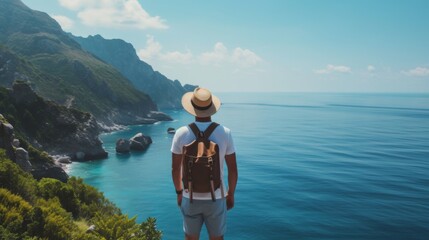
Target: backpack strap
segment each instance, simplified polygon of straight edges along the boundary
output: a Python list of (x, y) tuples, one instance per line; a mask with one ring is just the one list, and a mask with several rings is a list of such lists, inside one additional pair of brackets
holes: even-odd
[(192, 123), (188, 125), (198, 140), (199, 137), (200, 138), (207, 138), (207, 140), (219, 124), (215, 122), (214, 122), (210, 124), (204, 132), (201, 132), (195, 123)]
[(206, 137), (208, 139), (217, 127), (218, 125), (219, 127), (219, 124), (215, 122), (211, 123), (211, 125), (209, 125), (209, 126), (204, 132), (204, 137)]
[[(210, 170), (210, 190), (212, 201), (215, 202), (215, 200), (216, 202), (214, 190), (215, 191), (214, 187), (213, 172), (214, 172), (213, 167), (213, 159), (210, 158), (208, 161), (209, 166)], [(214, 122), (209, 125), (209, 126), (204, 132), (204, 136), (207, 140), (217, 127), (219, 124), (215, 122)]]
[(194, 134), (196, 138), (198, 138), (200, 134), (200, 130), (199, 129), (196, 125), (195, 123), (192, 123), (188, 125)]

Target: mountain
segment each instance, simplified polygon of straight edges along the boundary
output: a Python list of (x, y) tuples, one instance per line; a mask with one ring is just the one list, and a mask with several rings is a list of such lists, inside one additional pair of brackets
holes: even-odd
[(158, 71), (154, 71), (150, 65), (140, 60), (136, 53), (135, 49), (131, 44), (119, 39), (104, 39), (101, 35), (90, 36), (86, 38), (71, 35), (74, 40), (80, 44), (82, 48), (115, 67), (126, 77), (140, 90), (148, 94), (161, 109), (181, 108), (181, 96), (190, 89), (194, 90), (195, 86), (188, 85), (189, 89), (185, 89), (178, 80), (170, 80)]
[(24, 5), (20, 0), (0, 0), (0, 47), (0, 86), (9, 87), (16, 80), (29, 81), (36, 92), (43, 97), (52, 100), (57, 103), (92, 113), (99, 121), (106, 125), (121, 124), (137, 124), (155, 122), (149, 117), (150, 111), (157, 111), (157, 106), (148, 95), (136, 89), (131, 82), (112, 66), (83, 50), (80, 45), (61, 29), (58, 23), (45, 13), (33, 10)]

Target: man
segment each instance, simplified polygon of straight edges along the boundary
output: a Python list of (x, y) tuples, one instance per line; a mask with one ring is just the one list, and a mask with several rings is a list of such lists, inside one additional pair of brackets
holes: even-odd
[[(178, 129), (173, 139), (171, 150), (172, 152), (172, 177), (177, 196), (177, 204), (180, 206), (183, 217), (183, 227), (186, 240), (198, 240), (200, 235), (202, 225), (205, 224), (209, 234), (210, 240), (222, 240), (226, 230), (226, 211), (234, 207), (234, 194), (238, 177), (235, 150), (230, 130), (222, 125), (218, 125), (210, 135), (209, 140), (215, 142), (219, 148), (220, 182), (220, 187), (215, 189), (213, 197), (211, 192), (193, 192), (188, 189), (184, 189), (184, 185), (182, 182), (182, 164), (183, 150), (185, 146), (196, 140), (196, 136), (190, 126), (185, 126)], [(204, 132), (212, 123), (211, 116), (217, 112), (221, 105), (220, 99), (210, 93), (209, 89), (202, 88), (197, 88), (192, 92), (185, 93), (182, 99), (182, 104), (185, 110), (195, 117), (195, 124), (200, 132)], [(223, 170), (224, 162), (226, 162), (228, 173), (228, 189), (224, 195)]]

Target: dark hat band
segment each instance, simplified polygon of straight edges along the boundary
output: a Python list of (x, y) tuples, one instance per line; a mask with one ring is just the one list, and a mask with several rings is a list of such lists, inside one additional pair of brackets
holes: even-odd
[(213, 104), (213, 102), (209, 102), (211, 103), (207, 106), (203, 107), (196, 105), (191, 99), (191, 103), (194, 108), (201, 111), (208, 110)]

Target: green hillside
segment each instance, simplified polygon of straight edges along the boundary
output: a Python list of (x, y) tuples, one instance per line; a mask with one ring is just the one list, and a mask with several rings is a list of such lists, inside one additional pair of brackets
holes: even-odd
[[(0, 85), (10, 87), (11, 82), (17, 79), (30, 81), (34, 87), (35, 91), (42, 96), (61, 104), (67, 104), (81, 110), (90, 112), (96, 116), (99, 121), (108, 124), (116, 123), (123, 124), (145, 123), (148, 112), (158, 109), (149, 96), (134, 88), (134, 86), (113, 67), (81, 49), (79, 45), (65, 33), (61, 29), (57, 22), (44, 13), (32, 10), (24, 5), (20, 0), (0, 0), (0, 39), (1, 51), (6, 52), (12, 59), (8, 59), (4, 56), (0, 57), (0, 63), (8, 64), (7, 69), (0, 65), (1, 70), (0, 75), (8, 76), (0, 78)], [(10, 62), (15, 59), (16, 63)]]
[(155, 219), (151, 218), (139, 225), (136, 221), (136, 217), (130, 218), (122, 213), (114, 204), (104, 197), (103, 193), (92, 187), (83, 183), (82, 179), (72, 177), (65, 184), (55, 179), (47, 178), (37, 181), (29, 174), (20, 169), (17, 165), (6, 157), (4, 150), (0, 150), (0, 238), (10, 240), (33, 239), (31, 240), (42, 239), (58, 240), (67, 239), (86, 239), (90, 240), (111, 239), (157, 240), (161, 238), (161, 232), (156, 229)]
[[(183, 94), (187, 91), (178, 80), (171, 80), (159, 72), (154, 70), (150, 65), (145, 62), (140, 60), (136, 53), (135, 49), (131, 44), (119, 39), (104, 39), (101, 35), (90, 36), (86, 38), (80, 37), (76, 37), (70, 34), (70, 36), (82, 46), (82, 48), (115, 67), (117, 69), (134, 84), (135, 87), (144, 92), (149, 94), (151, 98), (155, 101), (158, 107), (164, 109), (170, 109), (168, 108), (178, 109), (182, 109), (181, 100)], [(189, 90), (193, 91), (196, 86)]]

